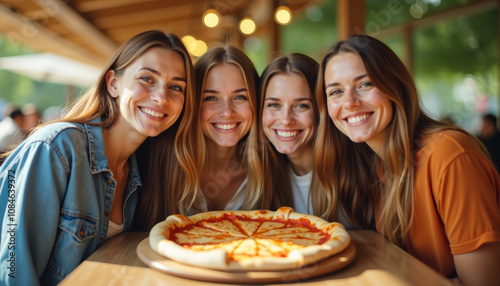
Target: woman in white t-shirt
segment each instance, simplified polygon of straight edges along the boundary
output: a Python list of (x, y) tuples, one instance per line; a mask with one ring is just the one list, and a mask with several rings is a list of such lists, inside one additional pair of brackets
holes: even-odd
[(330, 221), (339, 221), (348, 229), (353, 227), (344, 216), (343, 212), (337, 209), (335, 196), (327, 193), (318, 180), (314, 167), (313, 146), (319, 115), (314, 95), (315, 86), (317, 77), (318, 63), (308, 56), (298, 53), (293, 53), (289, 55), (281, 55), (270, 62), (261, 76), (260, 89), (259, 116), (260, 136), (263, 146), (260, 151), (264, 177), (264, 190), (268, 192), (272, 191), (272, 208), (278, 208), (282, 206), (292, 206), (296, 212), (315, 215)]
[(195, 157), (198, 169), (197, 188), (180, 198), (179, 202), (184, 205), (187, 214), (209, 211), (249, 209), (264, 208), (260, 204), (262, 195), (261, 168), (258, 158), (257, 147), (257, 92), (258, 74), (251, 61), (242, 50), (230, 44), (213, 46), (206, 53), (196, 60), (194, 67), (196, 86), (196, 104), (195, 113), (199, 116), (196, 124), (192, 126), (190, 135), (196, 147), (197, 153)]

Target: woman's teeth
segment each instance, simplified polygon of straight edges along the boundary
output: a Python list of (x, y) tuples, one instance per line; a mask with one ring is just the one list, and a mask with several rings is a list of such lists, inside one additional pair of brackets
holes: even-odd
[(236, 128), (237, 124), (235, 123), (231, 124), (214, 124), (215, 127), (219, 129), (222, 129), (227, 130)]
[(365, 114), (363, 115), (352, 117), (348, 117), (347, 120), (349, 123), (355, 123), (359, 122), (368, 118), (370, 116), (367, 114)]
[(165, 114), (157, 112), (154, 111), (147, 108), (141, 108), (141, 112), (142, 111), (145, 113), (158, 118), (162, 118), (166, 115)]
[(277, 134), (281, 137), (285, 137), (289, 138), (290, 137), (294, 137), (298, 135), (299, 133), (299, 131), (281, 131), (277, 130)]

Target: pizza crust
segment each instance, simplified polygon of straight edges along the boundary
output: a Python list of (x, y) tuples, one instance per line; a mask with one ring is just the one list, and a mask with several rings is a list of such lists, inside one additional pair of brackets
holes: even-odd
[[(230, 271), (269, 270), (282, 270), (298, 268), (319, 261), (343, 251), (350, 243), (349, 235), (343, 226), (337, 222), (330, 223), (318, 217), (293, 212), (293, 208), (283, 207), (274, 212), (261, 210), (255, 211), (225, 211), (207, 212), (187, 217), (180, 215), (169, 216), (166, 220), (155, 225), (150, 232), (149, 242), (152, 249), (161, 255), (176, 261), (187, 264), (207, 268)], [(189, 226), (189, 234), (183, 234), (184, 239), (190, 239), (198, 245), (191, 247), (184, 247), (171, 240), (171, 231), (175, 235), (175, 230), (182, 229)], [(207, 238), (203, 236), (202, 231), (195, 230), (197, 222), (206, 221), (201, 224), (204, 228), (214, 231), (214, 236)], [(315, 227), (319, 231), (313, 231), (300, 226), (293, 226), (286, 228), (290, 221), (303, 222)], [(224, 217), (233, 216), (234, 224), (224, 229)], [(254, 222), (246, 218), (269, 221), (263, 223), (257, 228)], [(322, 237), (327, 237), (326, 242), (319, 244), (315, 243)], [(279, 254), (283, 252), (282, 256), (273, 256), (268, 254)], [(250, 230), (243, 230), (248, 226)]]

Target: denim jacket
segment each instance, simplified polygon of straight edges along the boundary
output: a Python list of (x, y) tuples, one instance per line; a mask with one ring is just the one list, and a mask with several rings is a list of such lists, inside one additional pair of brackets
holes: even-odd
[[(56, 285), (99, 247), (103, 244), (107, 233), (109, 219), (116, 183), (109, 168), (105, 154), (102, 128), (85, 124), (71, 123), (53, 123), (41, 129), (27, 139), (11, 154), (0, 168), (0, 214), (2, 218), (0, 237), (0, 285)], [(138, 197), (138, 189), (141, 185), (135, 154), (129, 158), (130, 169), (123, 207), (123, 222), (125, 231), (130, 229)]]

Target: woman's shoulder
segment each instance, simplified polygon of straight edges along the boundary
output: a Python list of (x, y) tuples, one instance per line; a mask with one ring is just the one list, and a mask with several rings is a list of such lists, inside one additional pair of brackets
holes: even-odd
[(40, 141), (48, 143), (52, 143), (56, 139), (63, 137), (73, 138), (73, 140), (77, 140), (81, 139), (81, 135), (85, 135), (86, 131), (85, 125), (80, 123), (66, 122), (54, 122), (56, 123), (51, 123), (41, 128), (28, 137), (28, 142), (33, 142)]
[(460, 157), (473, 157), (486, 159), (485, 155), (477, 143), (471, 135), (458, 130), (445, 130), (441, 131), (438, 131), (434, 133), (425, 140), (422, 141), (425, 142), (416, 154), (416, 160), (431, 160), (435, 162), (449, 163)]
[(421, 149), (431, 149), (436, 152), (441, 152), (449, 155), (451, 153), (461, 153), (469, 151), (482, 153), (476, 141), (472, 136), (458, 130), (442, 130), (434, 133), (425, 140), (422, 141), (426, 142)]

